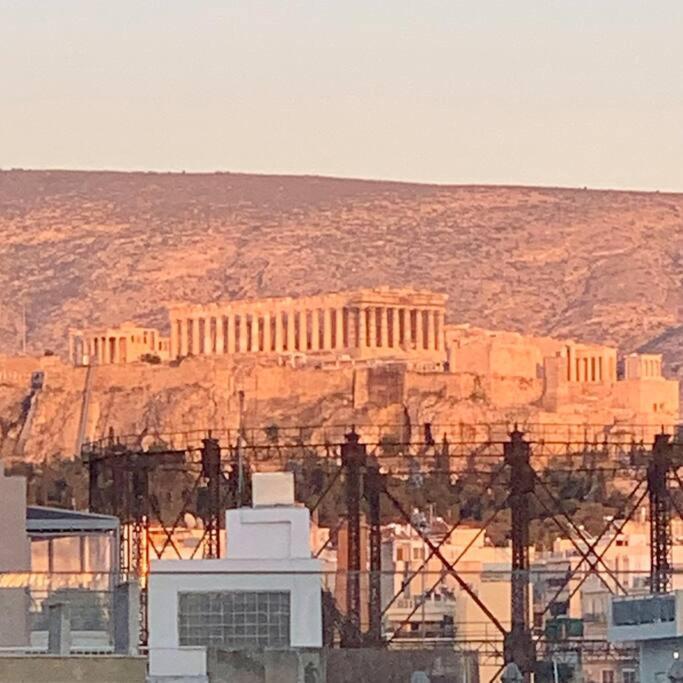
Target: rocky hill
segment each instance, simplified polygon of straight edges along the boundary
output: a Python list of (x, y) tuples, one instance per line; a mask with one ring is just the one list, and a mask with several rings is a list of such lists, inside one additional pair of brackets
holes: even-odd
[(449, 293), (449, 319), (485, 326), (616, 343), (627, 349), (664, 350), (670, 370), (681, 371), (683, 351), (683, 194), (646, 193), (543, 188), (426, 185), (323, 178), (229, 174), (174, 174), (44, 171), (4, 171), (0, 179), (0, 352), (13, 353), (20, 349), (25, 308), (28, 352), (63, 351), (69, 325), (120, 323), (128, 318), (165, 327), (167, 302), (178, 300), (206, 302), (222, 298), (314, 293), (358, 286), (392, 285), (429, 287)]

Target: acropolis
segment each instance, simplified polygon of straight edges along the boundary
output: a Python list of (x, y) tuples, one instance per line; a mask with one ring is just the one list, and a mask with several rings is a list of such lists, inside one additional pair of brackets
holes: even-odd
[(380, 288), (299, 298), (272, 298), (223, 302), (206, 305), (175, 305), (170, 307), (170, 342), (155, 329), (135, 327), (131, 322), (118, 329), (88, 329), (70, 332), (70, 360), (76, 364), (99, 363), (123, 363), (138, 360), (145, 354), (157, 354), (161, 360), (212, 354), (262, 354), (279, 355), (306, 354), (337, 357), (361, 361), (378, 358), (395, 358), (442, 367), (446, 359), (444, 341), (446, 296), (438, 293), (405, 289)]
[[(521, 406), (549, 414), (546, 420), (568, 421), (586, 418), (587, 411), (603, 422), (618, 420), (639, 424), (675, 424), (679, 413), (679, 382), (664, 378), (660, 354), (632, 354), (621, 357), (616, 348), (603, 345), (484, 329), (446, 321), (446, 295), (436, 292), (408, 289), (376, 288), (311, 296), (227, 301), (217, 303), (173, 305), (169, 308), (170, 337), (163, 336), (159, 330), (127, 324), (117, 328), (70, 331), (69, 360), (72, 365), (125, 365), (154, 358), (158, 363), (175, 365), (187, 359), (224, 359), (236, 362), (256, 361), (261, 365), (284, 365), (299, 373), (304, 368), (367, 368), (389, 366), (430, 377), (431, 387), (444, 383), (445, 395), (459, 394), (472, 377), (491, 405), (502, 411)], [(358, 379), (356, 391), (364, 384)]]

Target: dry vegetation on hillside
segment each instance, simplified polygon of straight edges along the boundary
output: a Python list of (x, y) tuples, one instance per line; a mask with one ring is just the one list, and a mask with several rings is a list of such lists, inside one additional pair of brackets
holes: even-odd
[(221, 298), (312, 293), (359, 286), (412, 285), (447, 291), (451, 319), (486, 326), (577, 337), (665, 351), (670, 367), (679, 370), (683, 348), (683, 195), (515, 187), (435, 186), (306, 177), (284, 177), (229, 174), (184, 174), (0, 171), (0, 352), (17, 351), (23, 303), (26, 307), (29, 351), (64, 350), (67, 326), (119, 322), (129, 319), (165, 326), (165, 304), (175, 300), (207, 302)]

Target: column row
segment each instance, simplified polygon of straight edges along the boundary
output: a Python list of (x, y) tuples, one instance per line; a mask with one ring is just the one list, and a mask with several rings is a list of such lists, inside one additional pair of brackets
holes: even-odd
[(284, 353), (316, 351), (331, 351), (356, 348), (385, 348), (439, 351), (443, 349), (444, 313), (439, 310), (376, 306), (273, 310), (264, 312), (232, 311), (217, 314), (174, 317), (171, 324), (171, 349), (173, 357), (189, 355), (258, 352)]
[(74, 335), (70, 337), (69, 354), (71, 361), (77, 364), (83, 363), (105, 365), (103, 364), (123, 363), (127, 362), (127, 335), (106, 336)]
[(588, 383), (600, 383), (608, 381), (616, 381), (616, 364), (613, 356), (606, 354), (587, 354), (584, 352), (577, 353), (575, 349), (569, 346), (566, 353), (567, 363), (567, 372), (566, 377), (569, 382)]

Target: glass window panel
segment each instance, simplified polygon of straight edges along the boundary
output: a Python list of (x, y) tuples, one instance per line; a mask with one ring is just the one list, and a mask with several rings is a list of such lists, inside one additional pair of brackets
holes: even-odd
[(222, 591), (224, 592), (180, 593), (178, 599), (178, 621), (180, 645), (208, 645), (229, 648), (272, 647), (288, 647), (290, 643), (290, 592)]

